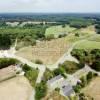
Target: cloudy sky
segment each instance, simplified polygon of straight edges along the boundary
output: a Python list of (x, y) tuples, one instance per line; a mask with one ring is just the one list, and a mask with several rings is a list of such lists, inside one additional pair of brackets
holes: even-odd
[(100, 12), (100, 0), (0, 0), (0, 13), (7, 12)]

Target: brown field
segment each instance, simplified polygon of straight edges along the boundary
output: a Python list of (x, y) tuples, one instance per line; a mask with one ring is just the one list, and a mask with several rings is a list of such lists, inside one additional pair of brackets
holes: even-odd
[(51, 92), (53, 93), (49, 93), (49, 95), (48, 95), (44, 98), (41, 100), (67, 100), (67, 98), (66, 98), (61, 95), (56, 91)]
[(16, 77), (8, 80), (0, 83), (0, 100), (29, 100), (29, 97), (32, 91), (32, 87), (30, 85), (28, 81), (25, 77), (21, 76), (22, 77)]
[(100, 77), (98, 77), (92, 81), (89, 85), (89, 86), (86, 87), (83, 91), (86, 95), (94, 98), (94, 100), (100, 100)]
[(19, 50), (16, 54), (17, 55), (27, 59), (34, 62), (34, 61), (38, 59), (42, 61), (43, 61), (44, 64), (53, 64), (54, 63), (65, 53), (69, 46), (68, 44), (69, 44), (66, 39), (66, 36), (65, 38), (53, 39), (55, 40), (47, 41), (37, 42), (36, 46), (30, 47), (26, 47)]

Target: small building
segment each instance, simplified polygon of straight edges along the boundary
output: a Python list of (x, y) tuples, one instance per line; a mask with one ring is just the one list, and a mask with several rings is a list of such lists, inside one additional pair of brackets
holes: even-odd
[(60, 86), (61, 81), (65, 80), (64, 79), (63, 76), (59, 75), (47, 81), (47, 84), (49, 88), (53, 90), (54, 89)]
[(69, 84), (62, 86), (60, 90), (60, 93), (64, 96), (70, 96), (75, 95), (75, 93), (71, 85)]

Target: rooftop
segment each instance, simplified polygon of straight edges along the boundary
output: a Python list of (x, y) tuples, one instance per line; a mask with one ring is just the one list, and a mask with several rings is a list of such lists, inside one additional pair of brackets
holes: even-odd
[(48, 84), (50, 84), (60, 79), (63, 79), (63, 76), (59, 75), (47, 81)]

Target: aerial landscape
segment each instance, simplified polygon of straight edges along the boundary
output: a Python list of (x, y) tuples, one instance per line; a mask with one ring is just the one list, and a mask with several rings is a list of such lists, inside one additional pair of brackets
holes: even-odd
[[(0, 2), (0, 100), (100, 100), (100, 11), (99, 13), (100, 7), (100, 1), (98, 0), (93, 1), (89, 0), (86, 2), (82, 0), (69, 1), (67, 0), (50, 0), (52, 1), (46, 0), (4, 0)], [(91, 6), (90, 4), (91, 1)]]

